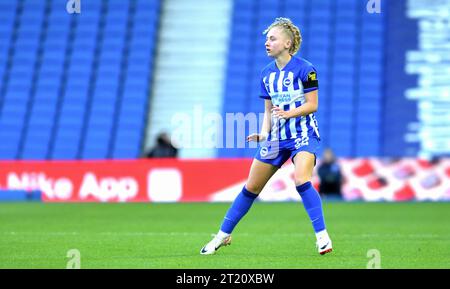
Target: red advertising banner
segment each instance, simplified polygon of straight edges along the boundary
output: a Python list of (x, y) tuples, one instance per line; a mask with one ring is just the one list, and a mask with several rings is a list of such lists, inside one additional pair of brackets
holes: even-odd
[[(158, 159), (143, 159), (139, 160), (62, 161), (0, 161), (0, 189), (15, 190), (41, 190), (44, 202), (173, 202), (232, 201), (245, 185), (252, 159), (216, 159), (194, 160)], [(388, 160), (372, 158), (370, 159), (340, 159), (339, 164), (343, 176), (342, 193), (343, 200), (390, 201), (407, 201), (411, 200), (426, 201), (450, 200), (450, 159), (442, 159), (431, 162), (417, 159), (408, 159)], [(259, 201), (297, 201), (301, 199), (295, 189), (294, 176), (294, 166), (288, 161), (270, 180), (260, 195)], [(319, 180), (315, 173), (312, 180), (314, 186), (318, 188)]]
[(50, 202), (147, 202), (210, 201), (209, 197), (212, 193), (221, 189), (234, 182), (242, 182), (246, 178), (251, 163), (250, 159), (200, 160), (151, 159), (153, 160), (135, 160), (69, 161), (22, 161), (0, 162), (0, 188), (15, 190), (41, 190), (43, 194), (43, 201)]

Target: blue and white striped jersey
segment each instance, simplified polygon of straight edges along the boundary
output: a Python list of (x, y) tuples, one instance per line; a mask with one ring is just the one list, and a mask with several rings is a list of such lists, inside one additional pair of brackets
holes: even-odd
[[(266, 99), (270, 99), (274, 105), (276, 105), (286, 111), (291, 110), (305, 103), (305, 94), (318, 89), (318, 85), (317, 72), (311, 63), (302, 58), (293, 56), (287, 64), (282, 70), (279, 69), (274, 60), (261, 71), (261, 90), (260, 97)], [(320, 138), (317, 122), (314, 113), (308, 114), (310, 115), (285, 120), (272, 117), (272, 126), (269, 140), (283, 140), (310, 137), (312, 136)]]

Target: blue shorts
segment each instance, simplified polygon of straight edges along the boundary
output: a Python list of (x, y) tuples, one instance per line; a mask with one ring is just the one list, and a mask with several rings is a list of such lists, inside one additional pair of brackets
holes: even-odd
[[(302, 151), (306, 151), (312, 153), (316, 158), (316, 153), (320, 145), (320, 140), (315, 137), (305, 137), (303, 138), (292, 139), (277, 141), (269, 141), (262, 143), (261, 147), (259, 148), (255, 158), (262, 162), (270, 164), (277, 167), (281, 167), (290, 157), (292, 161), (296, 154)], [(316, 160), (314, 164), (315, 166)]]

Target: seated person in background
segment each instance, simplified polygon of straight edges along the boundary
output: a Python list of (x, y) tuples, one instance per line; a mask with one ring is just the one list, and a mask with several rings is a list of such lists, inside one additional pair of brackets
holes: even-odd
[(173, 158), (177, 157), (178, 150), (173, 145), (169, 137), (166, 133), (160, 133), (157, 138), (157, 143), (146, 155), (147, 158)]
[(320, 185), (319, 190), (320, 194), (327, 197), (341, 197), (341, 173), (339, 165), (336, 161), (335, 156), (333, 152), (329, 147), (324, 152), (323, 158), (322, 162), (318, 168), (318, 173), (320, 181)]

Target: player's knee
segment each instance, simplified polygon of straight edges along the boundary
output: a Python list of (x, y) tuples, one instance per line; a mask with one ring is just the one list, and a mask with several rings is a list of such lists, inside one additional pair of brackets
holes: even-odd
[(259, 194), (262, 190), (263, 188), (260, 186), (253, 184), (249, 183), (248, 182), (245, 186), (248, 191), (255, 194)]

